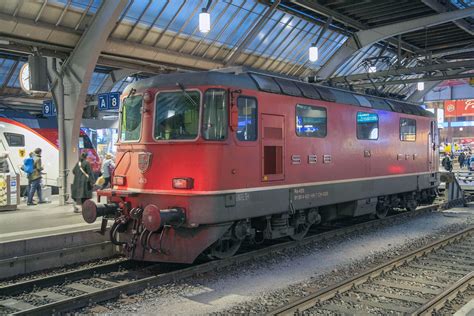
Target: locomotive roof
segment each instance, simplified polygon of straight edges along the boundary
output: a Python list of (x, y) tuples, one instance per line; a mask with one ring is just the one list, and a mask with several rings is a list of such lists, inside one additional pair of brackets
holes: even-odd
[(172, 89), (180, 85), (186, 87), (200, 85), (217, 85), (228, 86), (240, 89), (248, 89), (292, 96), (305, 97), (307, 98), (340, 103), (408, 114), (429, 117), (434, 117), (434, 114), (415, 104), (410, 103), (397, 100), (372, 96), (326, 86), (318, 85), (276, 76), (265, 73), (228, 71), (223, 70), (221, 71), (213, 71), (182, 73), (176, 73), (159, 75), (149, 78), (137, 81), (127, 86), (123, 93), (128, 94), (132, 88), (138, 91), (153, 87), (167, 88)]

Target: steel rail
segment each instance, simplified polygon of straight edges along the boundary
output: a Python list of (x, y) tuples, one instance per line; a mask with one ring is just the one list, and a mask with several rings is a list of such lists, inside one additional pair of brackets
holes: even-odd
[(91, 267), (74, 270), (39, 278), (6, 285), (0, 287), (0, 296), (9, 296), (16, 295), (34, 288), (43, 288), (55, 285), (60, 284), (66, 281), (72, 281), (81, 279), (87, 277), (91, 277), (98, 273), (104, 273), (121, 268), (131, 268), (134, 262), (127, 260), (122, 261), (102, 264)]
[(71, 253), (84, 252), (86, 249), (97, 248), (105, 249), (105, 247), (111, 245), (111, 241), (104, 241), (100, 242), (88, 244), (71, 247), (66, 247), (58, 249), (35, 253), (24, 255), (11, 257), (11, 258), (0, 259), (0, 266), (8, 264), (12, 264), (20, 262), (24, 260), (28, 260), (32, 261), (41, 258), (45, 257), (49, 257)]
[[(122, 282), (118, 285), (88, 293), (25, 310), (15, 312), (11, 315), (41, 315), (55, 313), (60, 313), (82, 308), (93, 303), (98, 303), (119, 297), (122, 294), (130, 295), (152, 286), (157, 286), (181, 280), (215, 270), (261, 258), (267, 255), (321, 241), (329, 240), (335, 237), (348, 234), (357, 231), (363, 231), (368, 228), (379, 227), (388, 224), (402, 218), (408, 218), (417, 216), (428, 212), (435, 211), (446, 207), (447, 203), (439, 203), (421, 207), (416, 210), (411, 212), (405, 212), (387, 217), (383, 219), (373, 220), (316, 234), (305, 238), (299, 241), (290, 241), (276, 244), (260, 249), (247, 252), (222, 260), (208, 262), (197, 265), (143, 278), (138, 280)], [(43, 284), (54, 284), (53, 280), (71, 280), (71, 274), (65, 273), (57, 277), (53, 275), (50, 280), (40, 281)], [(43, 287), (35, 283), (37, 280), (23, 282), (20, 286), (25, 288)], [(8, 289), (14, 289), (14, 285), (3, 287), (1, 293), (10, 293)], [(93, 271), (92, 269), (86, 274), (90, 275)]]
[(421, 257), (442, 247), (465, 238), (465, 237), (474, 235), (474, 227), (472, 225), (465, 229), (440, 240), (431, 243), (419, 249), (413, 251), (407, 254), (393, 259), (383, 264), (368, 270), (360, 274), (331, 286), (324, 288), (298, 300), (296, 300), (284, 306), (267, 313), (267, 315), (292, 315), (300, 313), (305, 310), (312, 308), (316, 304), (333, 298), (340, 294), (348, 291), (359, 285), (401, 266), (408, 262)]
[(470, 285), (474, 287), (474, 271), (465, 276), (459, 280), (457, 282), (441, 293), (415, 311), (412, 315), (435, 315), (437, 310), (443, 307), (445, 303), (454, 298), (460, 293), (464, 292)]

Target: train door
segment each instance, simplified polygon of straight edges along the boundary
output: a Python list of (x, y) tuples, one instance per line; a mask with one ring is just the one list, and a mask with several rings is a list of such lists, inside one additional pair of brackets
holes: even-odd
[(262, 136), (261, 141), (262, 181), (269, 181), (284, 180), (284, 166), (285, 152), (284, 148), (285, 136), (285, 126), (284, 116), (267, 114), (262, 114), (261, 119), (261, 134)]
[(438, 137), (438, 130), (435, 121), (431, 121), (430, 124), (430, 130), (428, 138), (428, 156), (429, 170), (430, 172), (434, 171), (438, 169), (437, 167), (439, 162), (438, 160), (439, 160), (437, 153)]

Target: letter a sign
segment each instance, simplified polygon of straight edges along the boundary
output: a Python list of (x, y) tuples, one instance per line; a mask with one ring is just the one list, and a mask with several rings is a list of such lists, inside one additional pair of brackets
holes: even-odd
[(103, 93), (98, 95), (98, 107), (99, 111), (103, 111), (108, 109), (109, 107), (109, 100), (108, 95), (107, 93)]

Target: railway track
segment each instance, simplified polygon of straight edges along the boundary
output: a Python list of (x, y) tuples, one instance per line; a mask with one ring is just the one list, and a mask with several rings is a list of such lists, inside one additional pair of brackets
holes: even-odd
[(374, 220), (332, 230), (310, 236), (300, 241), (283, 242), (260, 249), (240, 254), (227, 259), (202, 263), (194, 265), (148, 264), (138, 267), (131, 261), (107, 264), (77, 271), (68, 272), (41, 279), (32, 280), (0, 287), (0, 314), (27, 315), (39, 315), (64, 312), (82, 308), (94, 303), (97, 303), (116, 298), (123, 294), (128, 295), (138, 292), (152, 286), (156, 286), (180, 280), (228, 266), (260, 258), (269, 254), (320, 241), (328, 240), (335, 237), (358, 231), (363, 231), (369, 228), (386, 225), (399, 219), (417, 216), (446, 207), (445, 202), (419, 208), (412, 212), (404, 212), (379, 220)]
[(372, 314), (383, 315), (390, 314), (431, 315), (445, 306), (446, 302), (455, 299), (460, 293), (473, 290), (474, 282), (474, 225), (462, 231), (381, 265), (354, 277), (327, 288), (322, 289), (273, 311), (267, 315), (335, 315), (348, 314), (365, 315)]

